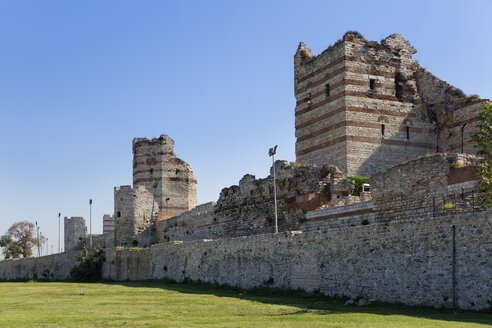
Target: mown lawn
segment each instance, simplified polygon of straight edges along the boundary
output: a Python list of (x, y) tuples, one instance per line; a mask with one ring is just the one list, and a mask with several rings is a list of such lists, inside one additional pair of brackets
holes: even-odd
[(258, 327), (484, 327), (492, 325), (492, 313), (483, 313), (465, 312), (454, 315), (448, 310), (383, 305), (362, 307), (355, 306), (344, 306), (343, 302), (325, 298), (296, 294), (277, 294), (265, 291), (243, 293), (237, 290), (226, 288), (216, 288), (204, 285), (150, 282), (98, 283), (91, 284), (56, 282), (1, 282), (0, 287), (0, 327)]

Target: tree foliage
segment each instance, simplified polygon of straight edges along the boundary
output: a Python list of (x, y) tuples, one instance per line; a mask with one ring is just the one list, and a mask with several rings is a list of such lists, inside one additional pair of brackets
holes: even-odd
[(15, 258), (19, 258), (21, 254), (21, 251), (18, 245), (15, 243), (10, 235), (4, 235), (0, 237), (0, 247), (3, 247), (3, 252), (2, 250), (5, 259)]
[(482, 181), (479, 184), (479, 188), (481, 192), (481, 205), (485, 208), (492, 206), (492, 170), (491, 166), (492, 162), (492, 104), (488, 102), (483, 106), (482, 106), (480, 111), (475, 118), (479, 121), (477, 128), (478, 131), (472, 136), (472, 140), (475, 144), (475, 147), (478, 155), (483, 156), (478, 160), (479, 166), (478, 170), (483, 177)]
[(71, 278), (76, 281), (91, 282), (98, 281), (102, 279), (102, 266), (106, 259), (104, 249), (100, 246), (96, 246), (88, 247), (84, 245), (82, 254), (75, 256), (75, 260), (80, 263), (73, 267), (70, 273)]
[(360, 196), (360, 194), (362, 191), (362, 185), (365, 184), (369, 183), (370, 178), (369, 177), (351, 176), (347, 176), (346, 179), (351, 180), (355, 182), (355, 187), (353, 192), (352, 195), (356, 196)]
[(32, 246), (42, 245), (44, 239), (39, 240), (33, 236), (34, 232), (34, 224), (27, 221), (21, 221), (13, 224), (8, 230), (7, 234), (1, 237), (0, 246), (4, 247), (3, 252), (5, 258), (18, 258), (21, 256), (25, 258), (32, 256)]

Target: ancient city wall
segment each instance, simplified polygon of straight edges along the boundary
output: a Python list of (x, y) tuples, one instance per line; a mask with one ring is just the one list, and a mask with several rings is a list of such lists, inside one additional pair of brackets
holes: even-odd
[(261, 286), (284, 288), (299, 288), (311, 291), (318, 290), (328, 295), (343, 295), (355, 298), (362, 297), (387, 302), (399, 302), (410, 305), (444, 306), (449, 308), (452, 303), (452, 242), (452, 226), (456, 226), (456, 291), (458, 307), (465, 309), (478, 309), (488, 307), (492, 292), (490, 281), (492, 273), (492, 211), (471, 213), (425, 219), (417, 219), (361, 226), (332, 229), (322, 232), (268, 234), (228, 239), (166, 243), (155, 245), (150, 249), (108, 250), (108, 261), (104, 269), (104, 277), (116, 280), (132, 280), (168, 278), (182, 281), (186, 279), (197, 280), (246, 288)]
[[(272, 176), (262, 179), (257, 179), (252, 175), (245, 175), (236, 185), (223, 189), (217, 202), (200, 205), (191, 210), (174, 217), (157, 222), (154, 243), (178, 240), (216, 239), (274, 232), (274, 222), (274, 201)], [(321, 168), (310, 166), (289, 165), (284, 161), (276, 161), (277, 183), (278, 219), (279, 231), (296, 230), (302, 229), (306, 231), (317, 230), (321, 218), (306, 220), (306, 212), (314, 210), (333, 206), (342, 207), (347, 204), (357, 203), (361, 201), (360, 197), (351, 195), (354, 188), (354, 183), (346, 179), (342, 173), (334, 166)], [(321, 225), (325, 228), (333, 226), (334, 221), (341, 225), (341, 221), (331, 220), (330, 224)]]
[[(448, 152), (461, 153), (461, 141), (462, 143), (461, 134), (463, 129), (463, 153), (475, 154), (477, 150), (474, 146), (474, 144), (471, 140), (472, 135), (477, 131), (476, 127), (479, 122), (474, 117), (480, 112), (480, 108), (486, 103), (486, 100), (480, 100), (472, 103), (461, 106), (454, 109), (450, 119), (440, 130), (440, 147), (442, 152)], [(466, 124), (465, 129), (461, 128)]]
[(481, 178), (474, 168), (476, 157), (472, 155), (458, 154), (434, 154), (403, 163), (371, 178), (371, 191), (375, 214), (378, 221), (386, 221), (419, 218), (426, 218), (448, 214), (452, 212), (477, 211), (481, 210), (477, 197), (478, 190), (476, 186)]
[(75, 263), (74, 257), (79, 253), (77, 251), (68, 251), (63, 253), (46, 256), (32, 258), (13, 260), (8, 260), (0, 261), (0, 280), (37, 279), (60, 280), (66, 279), (69, 275), (71, 270)]
[[(107, 260), (103, 269), (104, 278), (119, 280), (135, 280), (168, 278), (182, 281), (186, 279), (197, 280), (246, 288), (261, 286), (284, 288), (301, 288), (309, 291), (318, 290), (328, 295), (342, 295), (354, 298), (361, 297), (387, 302), (398, 302), (409, 305), (450, 306), (452, 302), (452, 226), (456, 226), (456, 294), (458, 307), (465, 309), (479, 309), (488, 307), (492, 292), (490, 281), (492, 274), (492, 210), (476, 213), (471, 212), (454, 215), (379, 223), (332, 229), (316, 232), (287, 232), (226, 239), (161, 243), (146, 249), (136, 248), (107, 248)], [(0, 280), (45, 278), (50, 279), (66, 279), (73, 265), (76, 252), (69, 252), (44, 257), (0, 262)]]

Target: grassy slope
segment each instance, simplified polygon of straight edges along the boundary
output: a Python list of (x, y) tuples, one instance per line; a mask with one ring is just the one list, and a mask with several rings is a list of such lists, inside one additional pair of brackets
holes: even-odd
[(223, 288), (219, 289), (202, 285), (191, 285), (154, 282), (81, 284), (73, 283), (61, 283), (19, 282), (17, 283), (0, 283), (0, 327), (181, 327), (383, 327), (484, 327), (492, 324), (492, 314), (467, 312), (453, 316), (449, 310), (437, 310), (397, 306), (370, 306), (366, 307), (344, 306), (339, 302), (323, 298), (299, 295), (274, 295), (265, 292), (240, 294), (237, 290)]

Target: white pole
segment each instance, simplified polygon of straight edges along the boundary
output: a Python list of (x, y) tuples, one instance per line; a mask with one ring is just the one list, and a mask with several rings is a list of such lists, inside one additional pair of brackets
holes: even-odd
[(277, 211), (277, 207), (276, 188), (276, 180), (275, 163), (274, 154), (272, 155), (273, 165), (273, 177), (274, 193), (274, 197), (275, 215), (275, 233), (278, 233), (278, 222)]

